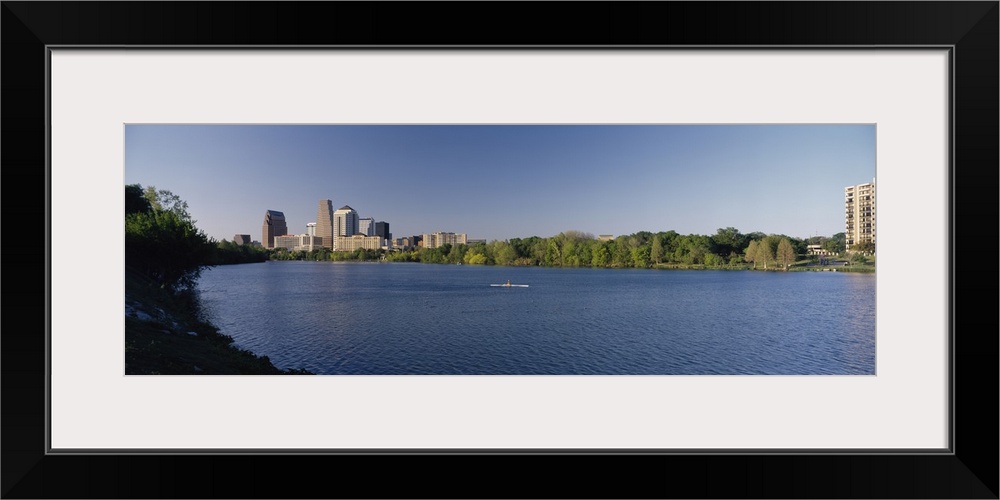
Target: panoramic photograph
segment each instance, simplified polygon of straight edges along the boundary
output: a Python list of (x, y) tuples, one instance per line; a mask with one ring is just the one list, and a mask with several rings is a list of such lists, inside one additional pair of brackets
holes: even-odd
[(391, 125), (263, 125), (125, 124), (124, 133), (125, 375), (876, 375), (876, 128), (874, 124), (690, 125), (659, 124)]

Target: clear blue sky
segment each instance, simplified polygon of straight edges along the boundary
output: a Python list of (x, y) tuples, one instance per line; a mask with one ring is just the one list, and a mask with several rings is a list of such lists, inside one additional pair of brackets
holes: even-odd
[(126, 125), (125, 130), (125, 183), (167, 189), (186, 201), (197, 226), (217, 241), (241, 232), (259, 241), (265, 210), (283, 211), (291, 234), (304, 234), (306, 223), (315, 221), (319, 199), (331, 199), (335, 209), (348, 204), (362, 216), (389, 222), (394, 237), (440, 231), (466, 233), (470, 239), (504, 239), (533, 236), (550, 237), (567, 230), (616, 235), (673, 230), (683, 234), (714, 234), (718, 228), (734, 227), (745, 233), (759, 231), (803, 238), (815, 235), (829, 236), (844, 230), (843, 187), (872, 181), (875, 176), (875, 125)]

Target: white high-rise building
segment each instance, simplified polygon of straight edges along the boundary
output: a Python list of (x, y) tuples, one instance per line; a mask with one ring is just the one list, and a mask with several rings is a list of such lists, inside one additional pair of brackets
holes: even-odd
[(337, 251), (336, 236), (352, 236), (358, 233), (358, 214), (354, 209), (346, 205), (333, 213), (333, 249)]
[(304, 234), (311, 236), (316, 236), (316, 231), (317, 223), (313, 222), (311, 222), (306, 224), (306, 233)]
[(851, 250), (854, 245), (867, 242), (875, 243), (876, 220), (875, 201), (875, 180), (869, 183), (845, 187), (845, 240), (847, 250)]

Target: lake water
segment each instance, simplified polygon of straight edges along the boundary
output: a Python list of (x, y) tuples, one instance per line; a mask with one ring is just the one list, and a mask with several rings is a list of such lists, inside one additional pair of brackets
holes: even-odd
[[(198, 285), (204, 316), (243, 348), (268, 357), (279, 369), (304, 368), (318, 374), (559, 375), (612, 374), (807, 374), (875, 374), (875, 275), (826, 272), (779, 272), (532, 268), (402, 263), (268, 262), (214, 267), (203, 271)], [(489, 287), (509, 280), (523, 288)]]

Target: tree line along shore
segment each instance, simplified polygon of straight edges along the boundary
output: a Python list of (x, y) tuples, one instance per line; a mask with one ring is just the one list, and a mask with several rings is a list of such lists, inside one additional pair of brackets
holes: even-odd
[[(357, 261), (420, 262), (424, 263), (516, 266), (678, 269), (789, 270), (841, 269), (862, 272), (874, 270), (873, 245), (865, 245), (850, 253), (844, 251), (844, 233), (839, 233), (829, 237), (817, 237), (804, 240), (783, 235), (768, 235), (759, 232), (744, 234), (733, 228), (720, 228), (715, 235), (682, 235), (672, 231), (654, 233), (645, 231), (610, 239), (600, 239), (581, 231), (566, 231), (552, 237), (515, 238), (474, 244), (445, 244), (436, 248), (421, 248), (401, 250), (357, 250), (349, 252), (338, 252), (326, 248), (294, 251), (281, 248), (269, 250), (257, 248), (262, 260)], [(224, 240), (217, 245), (231, 252), (242, 246)], [(825, 255), (808, 255), (808, 245), (818, 245)]]

